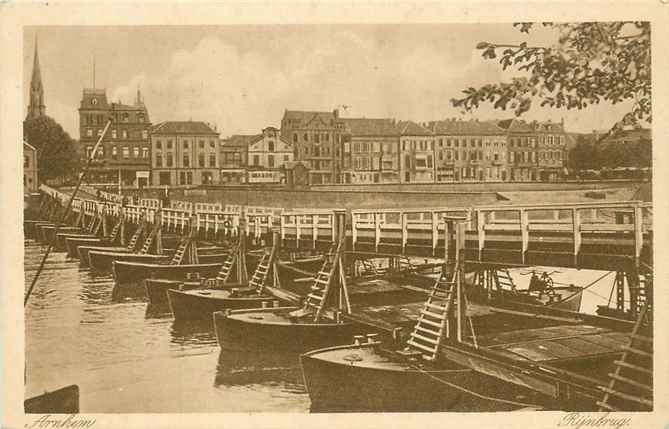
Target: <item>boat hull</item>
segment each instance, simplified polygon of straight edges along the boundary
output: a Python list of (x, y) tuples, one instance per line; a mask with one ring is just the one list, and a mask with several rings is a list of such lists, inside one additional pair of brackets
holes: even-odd
[(278, 303), (277, 299), (269, 295), (241, 297), (232, 297), (230, 291), (224, 290), (208, 290), (204, 289), (186, 290), (168, 289), (167, 294), (169, 305), (175, 320), (212, 320), (212, 314), (217, 311), (222, 311), (226, 309), (240, 309), (259, 308), (265, 305), (271, 305), (275, 302)]
[[(208, 278), (215, 277), (220, 270), (222, 263), (185, 264), (181, 265), (169, 265), (165, 263), (162, 264), (151, 261), (144, 261), (127, 257), (114, 261), (113, 266), (113, 273), (117, 285), (140, 284), (147, 278), (156, 278), (186, 281), (191, 274), (199, 275), (200, 278)], [(93, 256), (93, 252), (90, 253), (91, 261)], [(164, 261), (165, 262), (169, 261), (169, 257)]]
[(71, 231), (73, 232), (67, 232), (59, 232), (57, 235), (56, 240), (54, 245), (54, 249), (58, 251), (65, 251), (69, 252), (67, 245), (67, 238), (96, 238), (97, 236), (93, 234)]
[(88, 246), (101, 246), (105, 243), (102, 238), (92, 237), (67, 237), (65, 240), (66, 245), (67, 255), (72, 258), (79, 258), (78, 246)]
[(31, 239), (36, 239), (39, 225), (47, 224), (51, 223), (50, 222), (42, 220), (24, 220), (24, 238)]
[(268, 347), (303, 352), (323, 347), (350, 343), (352, 336), (360, 330), (350, 323), (323, 322), (319, 323), (301, 323), (291, 321), (288, 316), (280, 312), (274, 313), (258, 311), (239, 314), (228, 314), (218, 311), (213, 315), (216, 334), (219, 344), (223, 348), (233, 347), (256, 348)]
[(125, 247), (120, 246), (116, 247), (110, 246), (105, 243), (99, 243), (101, 244), (89, 245), (82, 245), (78, 246), (77, 251), (79, 257), (80, 265), (86, 267), (90, 266), (90, 255), (89, 255), (91, 251), (101, 251), (123, 253), (132, 253)]
[(168, 306), (167, 293), (168, 289), (173, 289), (190, 290), (200, 288), (202, 287), (200, 282), (195, 281), (189, 282), (184, 282), (176, 280), (159, 279), (153, 278), (144, 279), (144, 286), (146, 295), (150, 305), (161, 306)]
[(72, 385), (24, 400), (24, 411), (28, 414), (44, 414), (48, 413), (71, 414), (79, 413), (79, 389), (77, 385)]
[[(463, 399), (463, 392), (446, 383), (462, 384), (472, 376), (472, 371), (467, 369), (439, 370), (429, 369), (419, 370), (391, 362), (387, 362), (375, 355), (371, 347), (363, 347), (351, 345), (313, 351), (300, 356), (300, 363), (302, 368), (305, 385), (310, 396), (312, 412), (330, 412), (335, 411), (358, 412), (430, 412), (450, 410)], [(336, 354), (338, 359), (327, 359), (329, 354)]]
[(169, 261), (170, 257), (165, 255), (142, 254), (127, 252), (122, 252), (93, 250), (88, 252), (89, 265), (92, 270), (99, 273), (108, 273), (112, 272), (114, 263), (115, 261), (124, 262), (132, 261), (132, 262), (155, 263), (163, 262), (165, 263)]

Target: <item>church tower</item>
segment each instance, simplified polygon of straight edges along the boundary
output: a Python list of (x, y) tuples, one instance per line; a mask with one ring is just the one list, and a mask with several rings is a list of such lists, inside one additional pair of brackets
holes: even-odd
[(37, 38), (35, 44), (34, 59), (32, 75), (30, 86), (30, 101), (26, 119), (31, 119), (46, 115), (46, 107), (44, 103), (44, 96), (38, 54), (38, 49)]

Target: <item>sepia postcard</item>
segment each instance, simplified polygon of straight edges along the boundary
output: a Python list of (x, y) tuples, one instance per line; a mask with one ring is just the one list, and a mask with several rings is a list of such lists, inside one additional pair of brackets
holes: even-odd
[(665, 282), (667, 183), (668, 79), (669, 4), (665, 1), (488, 1), (468, 2), (74, 2), (0, 2), (0, 133), (7, 156), (2, 157), (2, 306), (3, 428), (417, 428), (669, 428), (668, 353)]

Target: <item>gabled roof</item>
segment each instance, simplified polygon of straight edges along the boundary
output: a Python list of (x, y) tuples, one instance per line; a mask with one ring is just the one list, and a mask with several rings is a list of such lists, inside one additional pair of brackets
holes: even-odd
[(342, 118), (348, 132), (350, 132), (352, 136), (399, 136), (399, 130), (395, 121), (396, 120), (385, 118), (376, 119), (368, 118)]
[(33, 151), (37, 151), (37, 149), (26, 141), (24, 139), (23, 141), (23, 145), (28, 147), (29, 149)]
[(495, 135), (504, 134), (506, 131), (493, 121), (465, 120), (448, 119), (446, 120), (430, 122), (429, 127), (435, 135)]
[(291, 122), (291, 127), (300, 128), (305, 128), (314, 123), (315, 122), (320, 122), (327, 126), (334, 126), (337, 119), (335, 112), (307, 111), (286, 110), (282, 122), (287, 121)]
[(246, 148), (250, 145), (262, 139), (263, 135), (261, 134), (254, 135), (233, 135), (221, 141), (221, 146), (228, 148), (235, 147), (242, 148)]
[(210, 135), (214, 135), (218, 136), (218, 133), (211, 128), (208, 124), (200, 121), (166, 121), (155, 125), (152, 129), (152, 134), (163, 134), (167, 135), (176, 134), (189, 134)]
[(428, 129), (421, 125), (412, 121), (401, 121), (397, 124), (399, 131), (400, 135), (407, 136), (431, 136), (432, 132)]
[(524, 120), (514, 118), (512, 119), (508, 119), (497, 121), (498, 126), (510, 132), (534, 132), (538, 131), (547, 132), (564, 132), (564, 125), (560, 122), (553, 122), (549, 121), (543, 122), (534, 121), (528, 122)]
[(297, 166), (301, 166), (305, 168), (305, 169), (309, 169), (309, 166), (304, 163), (305, 162), (299, 161), (288, 161), (290, 162), (285, 162), (283, 165), (285, 169), (289, 169), (288, 170), (296, 168)]

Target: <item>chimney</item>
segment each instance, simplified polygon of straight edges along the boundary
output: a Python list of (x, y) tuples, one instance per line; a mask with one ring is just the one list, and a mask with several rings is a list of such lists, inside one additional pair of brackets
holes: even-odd
[(334, 109), (333, 111), (333, 115), (335, 119), (339, 119), (339, 109)]

